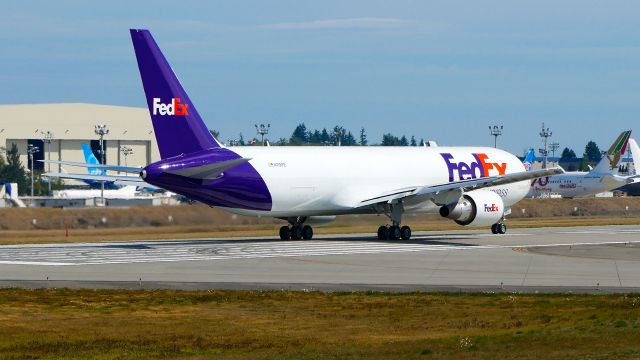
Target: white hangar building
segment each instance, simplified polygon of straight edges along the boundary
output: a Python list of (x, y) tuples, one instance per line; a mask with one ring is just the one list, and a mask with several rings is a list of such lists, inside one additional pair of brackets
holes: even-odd
[[(77, 103), (64, 103), (60, 104), (42, 104), (0, 105), (0, 147), (10, 148), (13, 143), (17, 145), (23, 165), (29, 170), (30, 164), (27, 152), (28, 143), (36, 146), (39, 150), (34, 156), (35, 160), (44, 159), (58, 160), (80, 162), (85, 161), (81, 145), (83, 143), (89, 144), (100, 162), (100, 151), (99, 137), (95, 132), (95, 125), (104, 124), (110, 132), (105, 137), (105, 163), (112, 164), (134, 166), (144, 166), (160, 159), (151, 121), (147, 109), (119, 106)], [(43, 171), (48, 169), (42, 162), (34, 161), (35, 171)], [(51, 172), (61, 172), (59, 165), (51, 165)], [(69, 172), (80, 172), (80, 168), (64, 168)], [(47, 132), (52, 134), (49, 152), (49, 143), (46, 139)]]

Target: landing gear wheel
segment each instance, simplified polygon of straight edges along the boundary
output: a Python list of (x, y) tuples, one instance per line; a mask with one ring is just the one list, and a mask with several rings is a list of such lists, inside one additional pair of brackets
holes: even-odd
[(305, 225), (302, 229), (302, 238), (306, 240), (308, 240), (312, 239), (313, 235), (313, 230), (311, 226), (307, 225)]
[(400, 235), (403, 240), (409, 240), (411, 237), (412, 232), (409, 226), (402, 226), (400, 229)]
[(302, 228), (299, 226), (292, 226), (291, 229), (291, 239), (295, 240), (299, 240), (302, 239)]
[(291, 237), (291, 232), (288, 226), (282, 226), (279, 231), (279, 235), (281, 240), (289, 240)]
[(502, 223), (498, 223), (496, 227), (498, 233), (501, 234), (505, 234), (507, 232), (507, 228), (506, 224)]
[(377, 233), (379, 241), (380, 240), (387, 240), (389, 236), (389, 229), (385, 226), (380, 226), (378, 229)]
[(400, 227), (394, 225), (389, 228), (389, 237), (388, 235), (389, 240), (396, 240), (400, 239), (401, 235), (401, 232)]
[(497, 225), (499, 224), (492, 224), (491, 228), (491, 232), (494, 234), (498, 234)]

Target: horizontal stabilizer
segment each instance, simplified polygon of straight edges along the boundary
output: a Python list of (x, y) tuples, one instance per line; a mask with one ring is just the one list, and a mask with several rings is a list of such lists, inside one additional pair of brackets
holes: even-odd
[(183, 176), (194, 179), (217, 179), (224, 171), (228, 169), (249, 161), (249, 158), (238, 158), (235, 159), (219, 162), (179, 169), (177, 170), (167, 170), (166, 173)]
[(139, 173), (142, 169), (141, 167), (132, 167), (122, 166), (103, 164), (93, 164), (77, 162), (60, 161), (52, 160), (37, 160), (45, 163), (58, 164), (69, 166), (85, 167), (98, 169), (125, 172)]

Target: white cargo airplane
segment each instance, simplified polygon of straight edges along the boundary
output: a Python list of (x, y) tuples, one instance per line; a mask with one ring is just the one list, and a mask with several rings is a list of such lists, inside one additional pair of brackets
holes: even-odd
[(290, 223), (279, 230), (281, 239), (312, 239), (313, 233), (312, 224), (327, 221), (343, 214), (385, 214), (392, 224), (379, 226), (378, 239), (410, 239), (411, 228), (401, 225), (402, 214), (416, 212), (436, 212), (465, 226), (492, 226), (493, 233), (505, 233), (504, 216), (508, 214), (512, 205), (526, 196), (531, 179), (562, 173), (560, 168), (527, 172), (518, 157), (499, 149), (480, 147), (388, 147), (366, 146), (343, 147), (281, 146), (259, 147), (225, 147), (212, 136), (148, 30), (133, 30), (131, 34), (149, 110), (161, 157), (160, 161), (150, 164), (139, 172), (140, 177), (148, 183), (227, 211), (244, 215), (279, 218)]
[[(565, 198), (570, 198), (592, 196), (598, 193), (609, 191), (627, 184), (635, 182), (633, 177), (617, 175), (617, 168), (622, 155), (625, 153), (628, 143), (632, 144), (632, 154), (634, 157), (634, 166), (637, 150), (637, 143), (630, 141), (631, 131), (624, 131), (618, 137), (603, 158), (593, 169), (588, 172), (570, 172), (559, 175), (549, 176), (539, 178), (532, 181), (527, 197), (540, 197), (553, 194), (558, 194)], [(636, 149), (633, 149), (634, 144)]]

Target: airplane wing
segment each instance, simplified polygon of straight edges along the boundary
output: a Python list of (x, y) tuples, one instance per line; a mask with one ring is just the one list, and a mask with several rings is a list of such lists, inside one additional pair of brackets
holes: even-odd
[(76, 174), (66, 173), (48, 173), (50, 172), (42, 174), (42, 176), (48, 177), (65, 178), (69, 179), (86, 180), (101, 181), (108, 182), (114, 182), (120, 184), (125, 182), (130, 183), (135, 183), (139, 186), (144, 186), (145, 182), (141, 178), (137, 176), (129, 176), (107, 175)]
[(499, 176), (471, 179), (431, 186), (418, 186), (399, 189), (381, 194), (377, 196), (360, 201), (355, 207), (359, 207), (381, 203), (390, 203), (393, 201), (408, 197), (419, 196), (432, 196), (435, 202), (440, 204), (439, 199), (449, 199), (453, 197), (458, 198), (462, 192), (466, 192), (492, 186), (498, 186), (542, 177), (555, 175), (564, 173), (563, 169), (559, 167), (554, 168), (520, 172)]
[(93, 164), (78, 162), (61, 161), (51, 160), (37, 160), (44, 163), (58, 164), (70, 166), (85, 167), (100, 169), (107, 170), (125, 172), (129, 172), (138, 173), (143, 169), (140, 167), (132, 167), (122, 166), (103, 164)]

